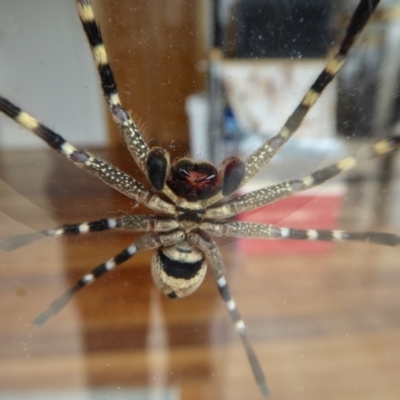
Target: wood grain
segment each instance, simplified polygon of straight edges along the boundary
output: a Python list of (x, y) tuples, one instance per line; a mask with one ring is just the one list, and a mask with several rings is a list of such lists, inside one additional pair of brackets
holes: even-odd
[[(107, 259), (135, 239), (134, 235), (109, 232), (57, 241), (48, 238), (14, 252), (0, 254), (0, 391), (31, 391), (36, 389), (146, 387), (153, 388), (171, 386), (179, 388), (181, 399), (199, 400), (204, 399), (261, 399), (243, 350), (209, 274), (200, 290), (188, 298), (172, 301), (158, 293), (152, 284), (149, 266), (150, 254), (141, 254), (83, 291), (58, 315), (41, 328), (31, 326), (32, 319), (47, 307), (50, 301), (95, 265)], [(329, 254), (244, 256), (237, 251), (234, 242), (222, 241), (222, 251), (225, 256), (231, 289), (248, 328), (250, 337), (263, 365), (274, 399), (331, 399), (396, 400), (400, 392), (400, 284), (399, 249), (357, 244), (337, 244)], [(115, 215), (122, 212), (145, 211), (49, 152), (22, 153), (9, 152), (0, 154), (0, 237), (56, 225), (62, 222), (81, 221)], [(125, 153), (109, 151), (106, 155), (99, 151), (104, 157), (133, 174), (138, 174)], [(342, 215), (352, 216), (357, 208), (347, 208)]]

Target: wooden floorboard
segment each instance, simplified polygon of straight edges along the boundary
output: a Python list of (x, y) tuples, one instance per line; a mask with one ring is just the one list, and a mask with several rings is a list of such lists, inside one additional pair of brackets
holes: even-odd
[[(152, 284), (149, 265), (151, 254), (140, 254), (112, 273), (81, 292), (62, 312), (39, 329), (30, 323), (58, 295), (94, 266), (108, 259), (134, 240), (134, 235), (107, 232), (95, 235), (56, 241), (48, 238), (16, 251), (0, 254), (0, 399), (3, 392), (74, 388), (177, 388), (183, 400), (224, 400), (261, 399), (239, 340), (232, 326), (210, 275), (199, 290), (188, 298), (172, 301), (158, 293)], [(292, 399), (323, 400), (394, 400), (400, 397), (400, 249), (360, 244), (337, 244), (326, 254), (248, 255), (239, 253), (234, 242), (222, 241), (222, 251), (227, 262), (227, 273), (231, 288), (265, 372), (274, 400)], [(118, 213), (146, 212), (62, 160), (43, 151), (30, 153), (10, 152), (0, 154), (0, 239), (19, 233), (51, 227), (64, 222), (75, 222), (114, 216)], [(348, 228), (357, 209), (356, 203), (347, 200), (341, 224)], [(106, 155), (112, 162), (137, 175), (137, 170), (125, 165), (128, 155), (111, 152)], [(379, 228), (399, 232), (399, 227), (387, 225)], [(46, 169), (41, 163), (46, 156)]]

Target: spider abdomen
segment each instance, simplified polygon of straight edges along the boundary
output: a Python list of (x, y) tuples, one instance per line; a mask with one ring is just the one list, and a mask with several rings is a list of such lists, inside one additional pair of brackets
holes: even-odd
[(160, 248), (154, 253), (151, 264), (152, 277), (157, 288), (162, 292), (171, 298), (184, 297), (194, 292), (201, 284), (204, 278), (207, 268), (206, 260), (203, 253), (189, 244), (188, 242), (183, 241), (176, 245)]

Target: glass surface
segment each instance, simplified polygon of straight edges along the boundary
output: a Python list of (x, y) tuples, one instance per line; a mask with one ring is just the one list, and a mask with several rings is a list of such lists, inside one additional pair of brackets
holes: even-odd
[[(150, 271), (151, 252), (141, 253), (77, 294), (65, 309), (40, 328), (33, 326), (33, 319), (82, 276), (135, 241), (138, 234), (112, 231), (59, 239), (47, 238), (12, 252), (0, 252), (0, 399), (91, 399), (224, 400), (261, 399), (245, 353), (209, 271), (202, 285), (193, 295), (173, 301), (155, 290)], [(224, 259), (228, 283), (266, 376), (273, 399), (332, 399), (395, 400), (400, 392), (400, 292), (399, 248), (362, 243), (285, 242), (220, 238), (218, 242)], [(135, 69), (135, 52), (144, 48), (146, 70), (140, 80), (147, 91), (135, 91), (133, 82), (121, 83), (121, 97), (145, 103), (151, 119), (145, 137), (151, 146), (166, 143), (174, 155), (187, 156), (189, 145), (189, 125), (183, 124), (185, 98), (199, 89), (211, 92), (198, 71), (209, 63), (205, 55), (184, 65), (185, 53), (167, 32), (180, 32), (178, 21), (186, 20), (185, 26), (199, 42), (212, 32), (211, 6), (199, 0), (164, 3), (151, 0), (144, 2), (121, 1), (95, 2), (103, 30), (120, 39), (106, 42), (116, 55), (110, 60), (116, 68)], [(131, 213), (146, 214), (150, 211), (123, 196), (50, 150), (12, 145), (0, 147), (0, 241), (17, 234), (39, 231), (62, 224), (112, 218)], [(377, 159), (361, 164), (348, 175), (287, 202), (237, 218), (286, 226), (400, 233), (400, 200), (399, 163), (397, 155), (385, 160)], [(379, 133), (353, 141), (335, 135), (324, 143), (315, 138), (295, 139), (246, 189), (253, 190), (271, 182), (302, 177), (368, 145), (384, 133), (396, 134), (396, 112), (382, 112), (380, 104), (387, 101), (387, 84), (375, 72), (373, 97), (380, 99), (367, 118), (362, 112), (362, 97), (354, 100), (351, 108), (344, 111), (353, 118), (351, 124), (366, 118)], [(75, 136), (75, 118), (86, 119), (88, 96), (101, 105), (99, 94), (75, 79), (67, 62), (54, 71), (41, 38), (31, 56), (33, 65), (47, 71), (51, 89), (53, 74), (59, 87), (47, 100), (55, 108), (63, 108), (63, 94), (72, 85), (78, 86), (78, 94), (71, 97), (78, 104), (83, 100), (82, 110), (65, 106), (63, 122), (53, 121), (54, 113), (46, 110), (46, 87), (12, 83), (10, 92), (1, 92), (68, 139)], [(397, 35), (391, 9), (383, 6), (371, 28), (380, 34), (378, 44), (368, 34), (359, 42), (378, 53), (385, 71), (398, 71), (398, 57), (389, 69)], [(57, 47), (59, 32), (81, 30), (72, 1), (68, 2), (68, 15), (48, 13), (26, 1), (25, 6), (45, 23), (51, 19), (47, 40)], [(126, 149), (89, 140), (95, 154), (145, 182)], [(4, 33), (4, 40), (17, 34), (16, 54), (26, 52), (21, 24), (11, 2), (1, 1), (0, 13), (14, 20), (15, 31)], [(32, 64), (16, 65), (10, 60), (0, 59), (0, 71), (17, 69), (26, 81), (35, 81)], [(169, 113), (168, 128), (180, 123), (181, 129), (164, 135), (163, 117)], [(389, 84), (391, 100), (385, 110), (395, 110), (397, 87)], [(0, 114), (0, 138), (13, 123)], [(11, 128), (20, 141), (31, 134), (14, 124)], [(331, 19), (330, 32), (342, 33), (342, 24)], [(168, 85), (172, 74), (189, 86)], [(79, 42), (68, 45), (89, 49), (82, 34)], [(141, 40), (130, 24), (140, 26)], [(100, 105), (99, 122), (107, 119)], [(91, 83), (98, 79), (93, 65)], [(93, 129), (85, 126), (84, 134), (90, 136)], [(145, 25), (141, 10), (152, 23)], [(34, 29), (24, 33), (34, 39)], [(242, 151), (235, 143), (231, 151)], [(123, 48), (130, 56), (120, 55)], [(174, 111), (178, 101), (180, 114)], [(346, 84), (352, 71), (347, 70)], [(210, 144), (216, 148), (217, 138)], [(233, 117), (227, 112), (222, 117)]]

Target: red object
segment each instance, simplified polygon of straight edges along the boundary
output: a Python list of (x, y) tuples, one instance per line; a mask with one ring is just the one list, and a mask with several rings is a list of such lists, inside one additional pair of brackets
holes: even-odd
[[(271, 224), (281, 227), (297, 228), (302, 229), (338, 229), (337, 225), (338, 217), (342, 203), (343, 195), (338, 193), (332, 194), (320, 194), (295, 195), (259, 209), (241, 214), (238, 218), (239, 221), (253, 222)], [(263, 254), (267, 253), (282, 254), (326, 253), (330, 251), (333, 245), (331, 242), (288, 240), (243, 239), (242, 239), (238, 239), (238, 247), (241, 252), (245, 254)]]

